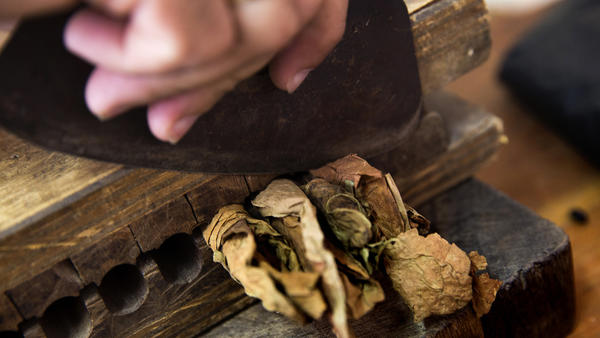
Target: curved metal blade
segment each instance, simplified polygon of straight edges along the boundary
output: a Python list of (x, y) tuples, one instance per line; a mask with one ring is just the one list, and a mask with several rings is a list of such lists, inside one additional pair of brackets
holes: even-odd
[(175, 146), (158, 141), (148, 131), (144, 109), (138, 109), (107, 122), (100, 122), (87, 110), (83, 97), (83, 87), (92, 67), (71, 55), (62, 47), (62, 28), (67, 16), (37, 19), (23, 24), (16, 32), (0, 57), (0, 124), (19, 136), (50, 149), (102, 160), (137, 166), (192, 171), (229, 173), (289, 172), (315, 168), (349, 153), (357, 153), (364, 157), (374, 156), (396, 147), (406, 139), (420, 117), (421, 94), (409, 16), (402, 0), (352, 0), (350, 4), (347, 29), (344, 38), (322, 65), (312, 72), (293, 96), (275, 88), (266, 72), (262, 72), (241, 83), (209, 112), (202, 116), (187, 135)]

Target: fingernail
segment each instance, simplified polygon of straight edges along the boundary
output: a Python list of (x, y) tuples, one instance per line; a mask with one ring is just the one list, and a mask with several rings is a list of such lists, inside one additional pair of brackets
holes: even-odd
[(187, 132), (193, 125), (197, 118), (197, 116), (185, 116), (173, 123), (170, 131), (168, 141), (173, 145), (177, 143)]
[(295, 74), (289, 82), (288, 80), (287, 86), (287, 90), (290, 94), (294, 92), (301, 84), (312, 70), (313, 69), (305, 69)]

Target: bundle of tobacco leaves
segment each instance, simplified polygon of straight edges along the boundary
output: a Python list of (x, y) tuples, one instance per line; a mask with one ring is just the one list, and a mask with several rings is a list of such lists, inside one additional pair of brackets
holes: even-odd
[(229, 205), (220, 209), (204, 232), (204, 238), (214, 252), (214, 260), (222, 264), (232, 277), (242, 285), (249, 296), (259, 298), (267, 310), (280, 313), (301, 323), (320, 318), (327, 312), (337, 337), (351, 337), (347, 321), (348, 315), (357, 320), (385, 298), (381, 285), (374, 277), (377, 270), (390, 277), (395, 288), (412, 311), (414, 321), (420, 321), (431, 315), (443, 315), (452, 313), (471, 303), (477, 315), (481, 316), (489, 311), (501, 283), (483, 272), (487, 266), (485, 258), (476, 252), (466, 253), (437, 234), (429, 234), (429, 220), (404, 203), (390, 174), (385, 175), (354, 154), (310, 172), (311, 178), (302, 185), (286, 179), (276, 179), (252, 200), (252, 207), (258, 214), (255, 219), (240, 205)]

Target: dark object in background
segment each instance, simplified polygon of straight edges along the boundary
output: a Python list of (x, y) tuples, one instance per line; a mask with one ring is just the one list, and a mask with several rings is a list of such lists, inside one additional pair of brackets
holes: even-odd
[(570, 212), (570, 218), (575, 222), (582, 225), (588, 224), (587, 223), (589, 219), (588, 213), (584, 210), (580, 208), (572, 208)]
[(550, 124), (584, 153), (595, 165), (600, 165), (600, 0), (566, 0), (555, 8), (513, 48), (507, 57), (500, 74), (502, 80), (507, 83), (517, 96), (532, 107), (539, 117)]

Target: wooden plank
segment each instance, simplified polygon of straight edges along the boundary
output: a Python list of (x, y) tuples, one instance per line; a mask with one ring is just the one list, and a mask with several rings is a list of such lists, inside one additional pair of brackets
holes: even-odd
[[(495, 190), (474, 180), (470, 180), (442, 194), (423, 205), (420, 211), (432, 221), (432, 230), (467, 251), (477, 250), (486, 256), (489, 264), (488, 269), (492, 277), (500, 279), (503, 283), (490, 312), (479, 321), (468, 308), (453, 315), (433, 317), (419, 323), (412, 322), (409, 311), (396, 294), (389, 291), (389, 282), (383, 281), (387, 300), (377, 305), (373, 311), (357, 321), (351, 323), (357, 337), (480, 337), (484, 336), (503, 337), (528, 337), (565, 336), (574, 324), (574, 292), (571, 251), (568, 237), (558, 228)], [(323, 320), (304, 326), (300, 326), (277, 314), (266, 312), (258, 303), (206, 333), (205, 337), (308, 336), (332, 336), (330, 326)]]
[(20, 313), (27, 319), (35, 317), (41, 317), (48, 306), (58, 299), (69, 296), (78, 296), (80, 290), (83, 286), (79, 277), (71, 262), (66, 260), (57, 264), (51, 268), (14, 288), (7, 291), (7, 295), (12, 299)]
[(87, 159), (69, 156), (54, 152), (49, 152), (25, 142), (13, 135), (0, 128), (0, 185), (3, 192), (0, 196), (0, 238), (5, 237), (61, 209), (102, 185), (106, 185), (119, 178), (124, 173), (119, 171), (122, 166)]
[[(204, 268), (203, 272), (190, 283), (182, 285), (169, 284), (162, 276), (155, 264), (151, 264), (150, 270), (145, 273), (149, 288), (149, 294), (143, 305), (136, 311), (128, 315), (118, 316), (106, 314), (96, 300), (95, 305), (89, 307), (95, 319), (92, 337), (107, 337), (111, 336), (122, 337), (179, 336), (185, 337), (194, 336), (202, 330), (213, 325), (255, 301), (244, 295), (242, 288), (230, 278), (227, 272), (218, 264), (212, 262), (212, 251), (204, 245), (200, 249)], [(101, 314), (94, 315), (97, 312)]]
[(490, 46), (489, 16), (483, 0), (441, 0), (430, 2), (411, 15), (412, 20), (416, 51), (423, 91), (428, 94), (440, 88), (479, 65), (486, 60), (489, 54)]
[(94, 283), (98, 286), (105, 274), (112, 268), (120, 264), (135, 264), (137, 258), (141, 252), (129, 228), (124, 227), (108, 235), (100, 241), (80, 252), (71, 256), (70, 258), (82, 279), (84, 284)]
[(0, 332), (5, 331), (18, 331), (18, 325), (23, 319), (13, 304), (5, 294), (0, 294)]
[(127, 225), (136, 219), (149, 213), (175, 198), (196, 187), (210, 182), (212, 176), (201, 174), (187, 174), (145, 169), (139, 169), (128, 173), (124, 178), (92, 193), (85, 198), (62, 209), (33, 226), (26, 228), (0, 241), (0, 290), (11, 288), (41, 272), (48, 266), (66, 258), (101, 240), (108, 234)]
[[(121, 166), (82, 159), (54, 152), (49, 152), (28, 144), (0, 129), (0, 186), (9, 193), (3, 195), (0, 205), (0, 239), (24, 227), (32, 225), (69, 204), (84, 198), (94, 191), (110, 184), (122, 175), (124, 170)], [(486, 14), (481, 0), (458, 1), (438, 0), (416, 1), (409, 1), (421, 76), (425, 92), (429, 92), (434, 88), (439, 88), (444, 84), (479, 64), (483, 59), (489, 46), (489, 41), (486, 36), (466, 36), (467, 24), (473, 22), (467, 16), (472, 15), (481, 18)], [(455, 53), (455, 48), (450, 42), (465, 45), (467, 39), (474, 52), (473, 56), (458, 54), (452, 58), (447, 57), (447, 53)], [(486, 35), (488, 31), (481, 27), (488, 25), (486, 20), (476, 20), (479, 26), (474, 34)], [(442, 18), (444, 24), (438, 23)]]
[(191, 191), (187, 195), (188, 199), (193, 208), (197, 221), (200, 226), (206, 226), (210, 221), (219, 208), (225, 205), (235, 203), (243, 203), (246, 198), (249, 194), (248, 186), (243, 176), (231, 175), (215, 176), (211, 184), (203, 185)]
[[(131, 223), (129, 227), (142, 251), (145, 252), (158, 248), (167, 238), (177, 233), (191, 233), (197, 224), (191, 207), (187, 201), (185, 196), (180, 196), (152, 213), (142, 217)], [(214, 183), (209, 186), (214, 186)]]

